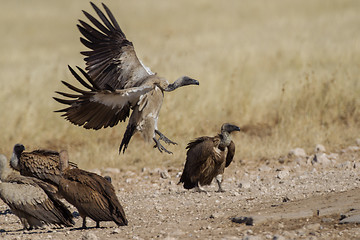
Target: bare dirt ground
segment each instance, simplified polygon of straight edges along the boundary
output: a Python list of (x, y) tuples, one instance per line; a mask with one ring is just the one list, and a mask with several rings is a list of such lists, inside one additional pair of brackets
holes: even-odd
[[(121, 171), (117, 169), (105, 169), (95, 170), (102, 174), (111, 176), (118, 196), (127, 214), (129, 225), (124, 227), (118, 227), (112, 222), (102, 222), (99, 229), (94, 228), (95, 222), (88, 220), (89, 230), (78, 229), (83, 221), (79, 217), (75, 219), (76, 225), (72, 228), (52, 229), (54, 228), (24, 231), (17, 217), (12, 214), (4, 203), (0, 203), (0, 239), (197, 239), (360, 239), (360, 229), (356, 223), (339, 224), (339, 220), (347, 216), (356, 215), (360, 209), (360, 180), (359, 176), (360, 160), (360, 147), (354, 146), (329, 154), (317, 155), (317, 162), (314, 162), (314, 155), (303, 157), (287, 156), (280, 159), (269, 159), (256, 164), (252, 164), (236, 159), (225, 172), (223, 186), (226, 192), (222, 193), (216, 192), (216, 184), (206, 187), (208, 194), (185, 190), (177, 183), (182, 169), (143, 169), (139, 171)], [(252, 220), (252, 225), (232, 222), (233, 217), (247, 217)]]

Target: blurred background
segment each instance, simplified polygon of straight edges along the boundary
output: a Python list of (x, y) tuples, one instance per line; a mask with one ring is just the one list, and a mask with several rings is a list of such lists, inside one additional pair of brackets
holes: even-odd
[(139, 133), (133, 137), (125, 154), (118, 154), (118, 150), (127, 122), (110, 129), (88, 130), (71, 124), (53, 111), (64, 107), (52, 99), (54, 92), (66, 90), (60, 81), (64, 80), (76, 85), (76, 81), (68, 71), (67, 65), (85, 67), (83, 57), (79, 52), (86, 49), (79, 41), (80, 34), (76, 27), (79, 19), (86, 20), (81, 10), (95, 14), (88, 1), (3, 0), (0, 9), (0, 135), (0, 152), (10, 157), (14, 143), (23, 143), (28, 151), (42, 148), (55, 150), (68, 149), (71, 160), (86, 169), (97, 167), (117, 167), (121, 169), (138, 169), (144, 167), (181, 167), (185, 160), (187, 142), (202, 135), (215, 136), (224, 122), (230, 122), (242, 127), (243, 131), (232, 135), (237, 148), (234, 162), (255, 163), (266, 161), (275, 161), (295, 147), (301, 147), (310, 153), (316, 144), (323, 144), (330, 152), (352, 144), (360, 134), (360, 2), (355, 0), (315, 0), (293, 1), (281, 0), (267, 1), (237, 0), (219, 1), (197, 0), (167, 1), (163, 0), (149, 1), (104, 1), (111, 10), (128, 38), (133, 43), (138, 56), (151, 70), (166, 78), (171, 82), (181, 75), (188, 75), (200, 81), (200, 86), (185, 87), (165, 96), (159, 120), (159, 130), (171, 139), (177, 142), (178, 146), (167, 146), (174, 155), (162, 154), (153, 147), (153, 143), (144, 142)]

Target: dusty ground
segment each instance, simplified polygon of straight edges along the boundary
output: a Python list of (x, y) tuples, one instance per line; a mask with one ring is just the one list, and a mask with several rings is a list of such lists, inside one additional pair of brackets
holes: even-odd
[[(359, 176), (360, 160), (359, 147), (350, 147), (331, 154), (324, 155), (326, 159), (319, 157), (318, 163), (312, 163), (313, 155), (305, 157), (286, 157), (279, 159), (269, 159), (257, 164), (252, 164), (236, 159), (225, 172), (223, 187), (228, 191), (219, 194), (215, 184), (207, 187), (208, 194), (184, 190), (178, 183), (180, 169), (144, 169), (138, 172), (113, 169), (105, 169), (97, 170), (103, 175), (111, 175), (119, 198), (127, 214), (129, 225), (125, 227), (118, 227), (112, 222), (103, 222), (100, 229), (92, 228), (85, 230), (76, 229), (81, 226), (81, 218), (75, 218), (76, 226), (71, 228), (24, 231), (17, 217), (10, 213), (7, 206), (1, 202), (0, 209), (0, 239), (170, 239), (328, 239), (360, 239), (360, 230), (358, 224), (339, 224), (339, 220), (345, 216), (354, 215), (360, 208), (360, 180)], [(254, 225), (249, 225), (232, 222), (233, 217), (251, 217)], [(92, 220), (88, 220), (88, 226), (96, 226)]]

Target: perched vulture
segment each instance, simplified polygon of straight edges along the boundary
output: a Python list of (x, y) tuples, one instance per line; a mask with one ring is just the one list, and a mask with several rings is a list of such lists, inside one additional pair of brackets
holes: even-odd
[(100, 21), (85, 11), (83, 12), (93, 26), (81, 20), (78, 28), (83, 36), (79, 39), (90, 50), (81, 52), (85, 56), (86, 71), (77, 67), (85, 78), (85, 80), (70, 67), (69, 68), (72, 74), (86, 90), (80, 89), (64, 81), (62, 83), (76, 93), (55, 92), (68, 99), (54, 97), (55, 100), (69, 106), (56, 112), (63, 112), (62, 116), (67, 120), (76, 125), (95, 130), (108, 127), (112, 127), (125, 120), (132, 112), (118, 152), (124, 153), (132, 137), (137, 131), (141, 132), (146, 141), (153, 141), (160, 152), (171, 153), (160, 143), (160, 139), (168, 144), (176, 144), (161, 133), (158, 129), (157, 123), (165, 92), (170, 92), (180, 87), (188, 85), (199, 85), (198, 81), (186, 76), (181, 77), (171, 84), (165, 79), (151, 72), (137, 57), (132, 43), (128, 40), (108, 7), (102, 4), (106, 14), (101, 11), (95, 4), (91, 4), (100, 19)]
[[(10, 166), (15, 170), (19, 171), (21, 175), (34, 177), (42, 180), (52, 184), (57, 187), (59, 183), (61, 177), (61, 173), (59, 167), (59, 153), (55, 151), (49, 150), (37, 150), (30, 152), (24, 152), (25, 148), (23, 144), (16, 144), (13, 149), (13, 153), (10, 162)], [(78, 166), (74, 163), (69, 163), (73, 168)]]
[(127, 225), (128, 223), (123, 209), (115, 193), (114, 187), (109, 181), (97, 174), (76, 168), (72, 169), (68, 169), (68, 155), (66, 151), (60, 151), (60, 167), (63, 177), (60, 181), (59, 186), (59, 192), (66, 200), (77, 208), (80, 215), (83, 219), (83, 223), (82, 227), (86, 229), (86, 217), (89, 217), (96, 222), (96, 227), (100, 227), (100, 221), (114, 221), (119, 226)]
[(18, 216), (25, 229), (29, 230), (36, 228), (43, 227), (44, 225), (67, 226), (69, 227), (74, 225), (72, 213), (67, 208), (53, 193), (54, 191), (53, 186), (33, 177), (22, 176), (15, 172), (11, 171), (8, 165), (7, 159), (4, 155), (0, 155), (0, 177), (1, 181), (0, 186), (0, 197), (10, 208), (13, 213)]
[(179, 184), (182, 183), (185, 189), (191, 189), (195, 187), (197, 191), (204, 192), (206, 191), (200, 187), (203, 185), (210, 185), (214, 177), (215, 177), (218, 184), (218, 191), (221, 192), (225, 191), (221, 188), (222, 179), (222, 174), (224, 173), (224, 169), (229, 166), (229, 165), (233, 159), (235, 152), (235, 145), (230, 136), (230, 133), (234, 131), (240, 131), (240, 128), (232, 124), (224, 123), (221, 128), (221, 133), (214, 137), (208, 137), (206, 136), (197, 138), (193, 141), (189, 142), (186, 148), (188, 149), (186, 161), (182, 175)]

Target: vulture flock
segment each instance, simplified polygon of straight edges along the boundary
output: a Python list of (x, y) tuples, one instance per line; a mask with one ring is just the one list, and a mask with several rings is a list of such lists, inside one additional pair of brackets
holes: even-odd
[[(132, 43), (128, 40), (108, 7), (103, 3), (104, 12), (91, 2), (98, 18), (83, 11), (89, 22), (79, 20), (78, 28), (82, 36), (80, 40), (89, 49), (82, 52), (86, 65), (85, 70), (77, 66), (77, 72), (69, 66), (70, 71), (74, 77), (84, 88), (79, 88), (67, 82), (61, 81), (72, 92), (55, 92), (61, 96), (53, 98), (66, 107), (56, 111), (62, 113), (62, 117), (76, 125), (95, 130), (108, 127), (113, 127), (129, 117), (128, 124), (120, 144), (119, 151), (124, 153), (132, 137), (136, 132), (140, 132), (146, 141), (152, 141), (160, 152), (172, 153), (163, 144), (177, 144), (159, 131), (157, 123), (165, 92), (170, 92), (185, 85), (199, 85), (199, 81), (187, 76), (181, 76), (172, 83), (152, 72), (137, 57)], [(20, 220), (26, 230), (47, 226), (68, 227), (74, 226), (73, 214), (69, 211), (66, 201), (76, 208), (83, 220), (82, 228), (86, 228), (86, 216), (97, 222), (95, 227), (100, 227), (100, 221), (112, 221), (119, 226), (127, 225), (128, 221), (109, 177), (103, 177), (97, 174), (80, 169), (76, 163), (70, 162), (67, 151), (37, 150), (27, 153), (23, 144), (15, 144), (9, 163), (5, 156), (0, 154), (0, 197)], [(235, 145), (230, 136), (232, 132), (241, 130), (236, 125), (225, 123), (221, 127), (220, 133), (214, 137), (202, 136), (188, 143), (186, 160), (183, 172), (179, 182), (186, 189), (194, 188), (199, 192), (205, 192), (202, 186), (211, 184), (214, 178), (218, 185), (218, 192), (224, 192), (221, 184), (224, 171), (232, 161), (235, 153)]]

